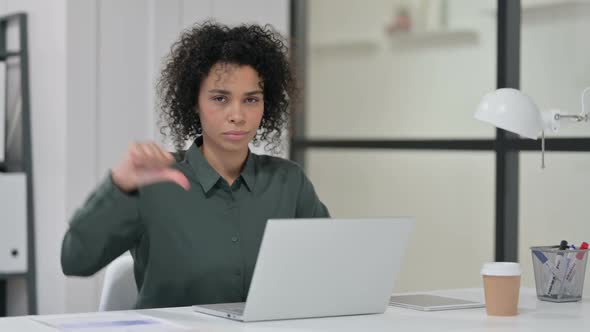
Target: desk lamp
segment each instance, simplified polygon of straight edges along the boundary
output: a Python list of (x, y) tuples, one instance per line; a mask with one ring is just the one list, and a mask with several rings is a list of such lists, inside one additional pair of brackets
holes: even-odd
[(559, 129), (561, 120), (569, 120), (575, 122), (590, 122), (590, 117), (585, 108), (584, 103), (584, 99), (586, 92), (590, 91), (590, 86), (583, 90), (581, 98), (582, 110), (579, 115), (569, 114), (563, 113), (558, 110), (549, 110), (541, 112), (538, 107), (530, 97), (518, 90), (510, 88), (504, 88), (496, 90), (486, 94), (481, 100), (474, 115), (476, 119), (489, 123), (497, 127), (517, 134), (523, 137), (533, 139), (541, 138), (541, 144), (542, 156), (541, 167), (545, 168), (544, 156), (545, 148), (545, 132), (550, 131), (556, 133)]

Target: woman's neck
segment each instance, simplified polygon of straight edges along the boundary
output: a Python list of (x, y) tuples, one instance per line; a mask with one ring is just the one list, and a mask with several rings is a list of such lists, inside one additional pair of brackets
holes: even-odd
[(239, 177), (243, 166), (248, 156), (248, 151), (247, 147), (244, 151), (236, 152), (228, 152), (209, 145), (204, 142), (200, 147), (200, 150), (206, 160), (220, 176), (224, 178), (231, 187), (232, 183)]

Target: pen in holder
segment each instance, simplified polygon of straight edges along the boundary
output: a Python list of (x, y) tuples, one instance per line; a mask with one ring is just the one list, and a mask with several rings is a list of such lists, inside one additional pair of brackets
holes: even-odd
[(589, 249), (570, 249), (560, 250), (559, 248), (547, 246), (531, 247), (537, 297), (541, 300), (555, 302), (569, 302), (580, 301), (582, 297), (584, 280), (588, 253)]

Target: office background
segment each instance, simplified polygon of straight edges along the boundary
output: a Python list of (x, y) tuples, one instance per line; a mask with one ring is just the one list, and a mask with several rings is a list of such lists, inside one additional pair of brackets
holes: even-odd
[[(479, 270), (482, 262), (492, 260), (520, 260), (524, 266), (524, 286), (533, 286), (530, 246), (556, 243), (562, 238), (578, 244), (588, 236), (588, 212), (584, 207), (583, 189), (587, 186), (590, 142), (588, 126), (563, 126), (557, 139), (548, 140), (547, 170), (540, 170), (540, 142), (520, 140), (474, 120), (472, 114), (483, 94), (498, 87), (520, 87), (536, 101), (542, 109), (558, 108), (574, 113), (581, 112), (580, 93), (590, 82), (589, 48), (581, 42), (589, 23), (590, 1), (522, 1), (522, 11), (516, 1), (451, 1), (373, 1), (369, 7), (357, 1), (308, 1), (308, 22), (307, 95), (304, 134), (300, 142), (308, 172), (335, 216), (413, 215), (418, 225), (397, 285), (398, 290), (419, 290), (443, 288), (477, 287), (481, 285)], [(411, 33), (388, 34), (384, 31), (400, 8), (406, 8), (414, 19)], [(332, 14), (337, 6), (339, 15)]]
[[(303, 113), (298, 112), (295, 158), (303, 163), (321, 198), (336, 217), (415, 215), (417, 223), (396, 291), (480, 287), (480, 265), (496, 257), (496, 130), (473, 119), (472, 115), (481, 95), (498, 87), (497, 20), (498, 3), (493, 0), (374, 1), (344, 0), (214, 0), (4, 0), (0, 2), (0, 14), (24, 11), (29, 17), (30, 82), (35, 183), (37, 292), (39, 314), (96, 311), (102, 282), (102, 274), (89, 278), (65, 278), (60, 271), (59, 250), (69, 217), (122, 154), (131, 140), (159, 139), (156, 123), (154, 85), (161, 59), (181, 29), (211, 16), (228, 25), (246, 22), (270, 23), (283, 33), (305, 42), (295, 60), (302, 65), (305, 91)], [(517, 174), (517, 203), (518, 257), (524, 266), (524, 286), (533, 286), (529, 245), (552, 244), (564, 238), (577, 243), (589, 239), (585, 190), (590, 182), (590, 155), (578, 140), (555, 143), (566, 151), (548, 152), (546, 170), (540, 170), (540, 142), (531, 142), (511, 165)], [(522, 2), (519, 85), (544, 109), (554, 107), (576, 114), (580, 109), (580, 91), (590, 84), (590, 47), (584, 43), (590, 23), (590, 1), (534, 0)], [(23, 281), (9, 281), (7, 314), (14, 315), (27, 312)], [(399, 8), (408, 8), (413, 26), (411, 33), (386, 33)], [(587, 125), (561, 129), (560, 137), (586, 138), (590, 133)], [(368, 140), (386, 142), (381, 145), (362, 144)], [(454, 150), (461, 142), (474, 143)]]

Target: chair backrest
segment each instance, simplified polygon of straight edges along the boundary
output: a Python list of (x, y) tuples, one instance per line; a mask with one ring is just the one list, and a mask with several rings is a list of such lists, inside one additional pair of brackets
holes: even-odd
[(137, 299), (138, 293), (134, 275), (134, 262), (132, 257), (128, 252), (116, 259), (107, 266), (106, 270), (99, 307), (99, 311), (128, 310), (133, 309)]

